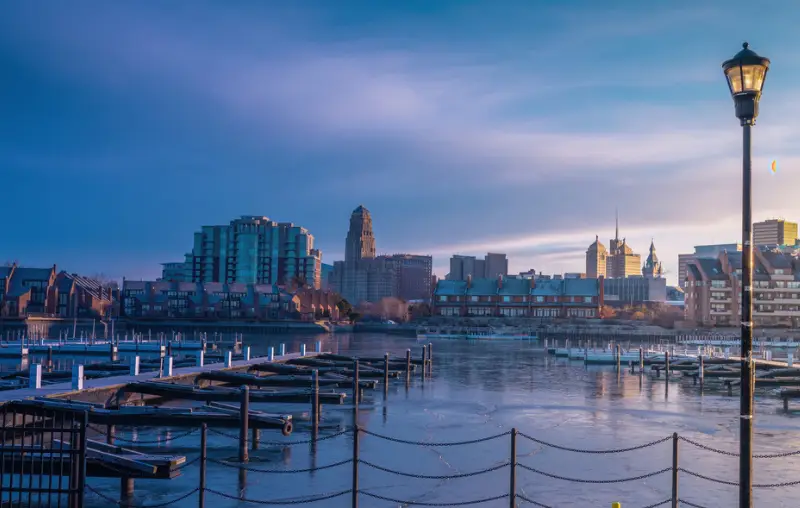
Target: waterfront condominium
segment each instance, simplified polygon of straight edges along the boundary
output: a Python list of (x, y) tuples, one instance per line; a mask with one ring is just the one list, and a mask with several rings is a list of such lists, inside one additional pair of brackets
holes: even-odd
[(279, 223), (262, 216), (243, 216), (223, 226), (204, 226), (194, 234), (193, 252), (186, 254), (184, 263), (165, 263), (162, 280), (174, 282), (207, 282), (257, 284), (306, 284), (319, 289), (321, 281), (321, 252), (314, 248), (314, 237), (307, 230), (292, 223)]

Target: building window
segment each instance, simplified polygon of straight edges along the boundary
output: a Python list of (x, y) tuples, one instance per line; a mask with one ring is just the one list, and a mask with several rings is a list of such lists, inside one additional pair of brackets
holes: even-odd
[(446, 302), (447, 300), (447, 296), (441, 295), (439, 297), (439, 301), (442, 302)]
[(507, 303), (511, 301), (511, 298), (508, 296), (503, 296), (503, 300), (501, 300), (505, 303)]
[(592, 303), (593, 299), (593, 297), (584, 297), (584, 303)]

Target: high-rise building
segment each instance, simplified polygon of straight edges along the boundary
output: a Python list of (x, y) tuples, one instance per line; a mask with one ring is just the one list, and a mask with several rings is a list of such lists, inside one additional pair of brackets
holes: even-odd
[(345, 252), (345, 261), (346, 265), (351, 267), (355, 266), (363, 259), (370, 259), (375, 257), (376, 253), (375, 241), (373, 233), (371, 213), (361, 205), (352, 212), (350, 219), (350, 225), (346, 239)]
[(360, 206), (351, 213), (345, 248), (345, 261), (335, 261), (329, 279), (331, 286), (350, 302), (356, 304), (363, 302), (375, 302), (387, 297), (396, 297), (404, 300), (429, 299), (431, 294), (432, 276), (432, 256), (401, 254), (376, 256), (376, 243), (373, 231), (371, 214), (365, 207)]
[(597, 278), (601, 276), (606, 277), (607, 259), (607, 251), (604, 245), (599, 242), (599, 237), (597, 234), (595, 242), (590, 245), (586, 253), (586, 274), (587, 278)]
[(608, 250), (599, 240), (597, 235), (595, 242), (589, 246), (586, 252), (586, 273), (588, 278), (596, 278), (602, 275), (608, 278), (621, 278), (639, 275), (642, 267), (640, 254), (635, 254), (624, 238), (619, 239), (619, 222), (617, 216), (615, 234), (615, 238), (611, 240)]
[(453, 255), (450, 260), (450, 272), (446, 278), (448, 280), (466, 280), (470, 276), (474, 278), (494, 278), (508, 275), (508, 260), (506, 254), (494, 253), (488, 253), (483, 259), (479, 259), (475, 256)]
[(195, 233), (192, 253), (186, 254), (182, 269), (178, 263), (165, 263), (162, 279), (175, 282), (208, 282), (258, 284), (306, 284), (319, 289), (321, 282), (321, 252), (314, 248), (314, 237), (305, 229), (290, 223), (277, 223), (264, 216), (243, 216), (223, 226), (203, 226), (200, 231)]
[(780, 219), (771, 219), (760, 222), (753, 223), (753, 241), (754, 245), (794, 245), (798, 238), (798, 224)]
[(395, 254), (387, 256), (379, 256), (378, 258), (384, 258), (394, 266), (394, 270), (398, 278), (398, 284), (397, 297), (405, 301), (412, 300), (429, 300), (432, 289), (432, 257), (425, 255), (401, 254)]

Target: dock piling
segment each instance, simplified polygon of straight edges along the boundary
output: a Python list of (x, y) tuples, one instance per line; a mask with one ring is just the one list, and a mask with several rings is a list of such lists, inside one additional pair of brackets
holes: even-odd
[(83, 390), (84, 384), (84, 365), (77, 364), (72, 366), (72, 390)]
[(281, 343), (279, 349), (279, 356), (284, 356), (286, 353), (286, 347), (284, 343)]
[(422, 380), (424, 381), (426, 375), (427, 365), (427, 347), (423, 345), (422, 348)]
[(205, 366), (204, 365), (204, 354), (205, 354), (204, 350), (200, 350), (196, 358), (196, 366), (201, 367)]
[(240, 425), (239, 446), (239, 461), (245, 463), (249, 461), (247, 444), (249, 420), (249, 388), (246, 384), (241, 387)]
[(274, 360), (274, 354), (275, 350), (274, 347), (269, 347), (268, 350), (268, 360), (269, 362), (273, 362)]
[(411, 370), (411, 349), (407, 349), (406, 352), (406, 384), (408, 385), (410, 380)]
[(251, 358), (251, 346), (245, 346), (243, 349), (243, 353), (244, 359), (245, 361), (249, 361)]
[(701, 388), (703, 387), (704, 379), (704, 356), (700, 354), (699, 363), (699, 377)]
[(665, 358), (665, 379), (668, 383), (669, 379), (670, 373), (670, 353), (668, 350), (664, 352)]
[(318, 434), (319, 416), (319, 372), (317, 368), (312, 371), (312, 406), (311, 410), (312, 430), (312, 435), (313, 439), (316, 439)]
[(644, 349), (641, 345), (639, 348), (639, 371), (641, 375), (644, 371)]
[(232, 353), (231, 351), (227, 351), (225, 355), (224, 363), (224, 367), (229, 369), (232, 365)]
[(130, 375), (134, 376), (138, 376), (140, 372), (140, 358), (138, 355), (131, 358), (130, 365)]
[(120, 480), (120, 497), (121, 505), (125, 506), (131, 504), (130, 502), (133, 497), (134, 493), (134, 479), (129, 477), (122, 477)]
[(787, 367), (791, 368), (792, 366), (793, 368), (793, 352), (789, 351), (791, 352), (787, 352)]
[(171, 377), (173, 374), (173, 357), (171, 356), (167, 356), (164, 361), (164, 369), (163, 371), (164, 377)]
[(251, 449), (254, 450), (258, 450), (260, 442), (260, 429), (254, 427), (254, 428), (251, 429)]
[(621, 347), (618, 343), (616, 346), (616, 372), (620, 372), (621, 368), (620, 364), (621, 360)]
[(42, 377), (42, 365), (38, 363), (30, 365), (29, 374), (29, 388), (37, 389), (41, 389)]
[(301, 344), (300, 351), (300, 355), (301, 357), (305, 357), (306, 355), (306, 346), (305, 344)]
[(322, 341), (317, 341), (315, 345), (315, 349), (316, 353), (322, 353)]
[(387, 351), (384, 356), (384, 377), (383, 375), (384, 381), (384, 397), (388, 397), (389, 375), (389, 354)]

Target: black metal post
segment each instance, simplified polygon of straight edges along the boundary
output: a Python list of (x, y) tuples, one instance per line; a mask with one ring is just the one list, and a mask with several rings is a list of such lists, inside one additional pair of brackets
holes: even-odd
[(511, 440), (510, 463), (510, 483), (509, 490), (510, 508), (516, 508), (516, 484), (517, 450), (516, 445), (517, 429), (512, 427), (511, 432)]
[(406, 386), (407, 388), (410, 382), (411, 370), (411, 349), (407, 349), (406, 352)]
[(753, 396), (752, 351), (753, 324), (752, 319), (752, 258), (753, 254), (752, 239), (751, 158), (751, 127), (753, 120), (742, 120), (743, 134), (743, 191), (742, 232), (742, 271), (741, 348), (741, 384), (740, 407), (740, 476), (739, 487), (740, 508), (752, 508), (752, 450), (753, 428)]
[[(354, 409), (357, 414), (360, 398), (361, 390), (359, 376), (359, 360), (356, 358), (354, 361), (353, 387)], [(354, 419), (357, 415), (358, 414), (354, 415)]]
[(383, 375), (384, 385), (384, 398), (388, 397), (389, 370), (389, 354), (387, 351), (384, 356), (384, 371)]
[(201, 426), (200, 447), (200, 457), (199, 490), (199, 508), (205, 508), (206, 471), (207, 461), (207, 424), (203, 423)]
[(427, 369), (427, 347), (423, 345), (422, 348), (422, 379), (424, 382), (425, 378)]
[(89, 423), (88, 412), (84, 411), (82, 414), (82, 420), (78, 437), (79, 445), (79, 449), (78, 456), (76, 460), (78, 467), (78, 473), (76, 497), (77, 507), (84, 507), (84, 496), (86, 477), (86, 459), (87, 437), (86, 435)]
[(312, 373), (312, 410), (311, 414), (312, 424), (312, 438), (316, 439), (318, 435), (319, 415), (319, 374), (318, 369), (314, 369)]
[(246, 384), (241, 387), (241, 397), (242, 397), (240, 409), (240, 424), (239, 447), (239, 461), (244, 463), (249, 461), (247, 444), (249, 420), (249, 388)]
[(354, 426), (353, 449), (353, 453), (352, 462), (353, 466), (352, 477), (352, 508), (358, 508), (359, 471), (358, 465), (359, 461), (359, 434), (360, 430), (357, 422)]
[(678, 467), (678, 447), (679, 439), (677, 433), (673, 433), (673, 449), (672, 472), (672, 495), (671, 504), (672, 508), (678, 508), (679, 504), (678, 483), (679, 472)]

